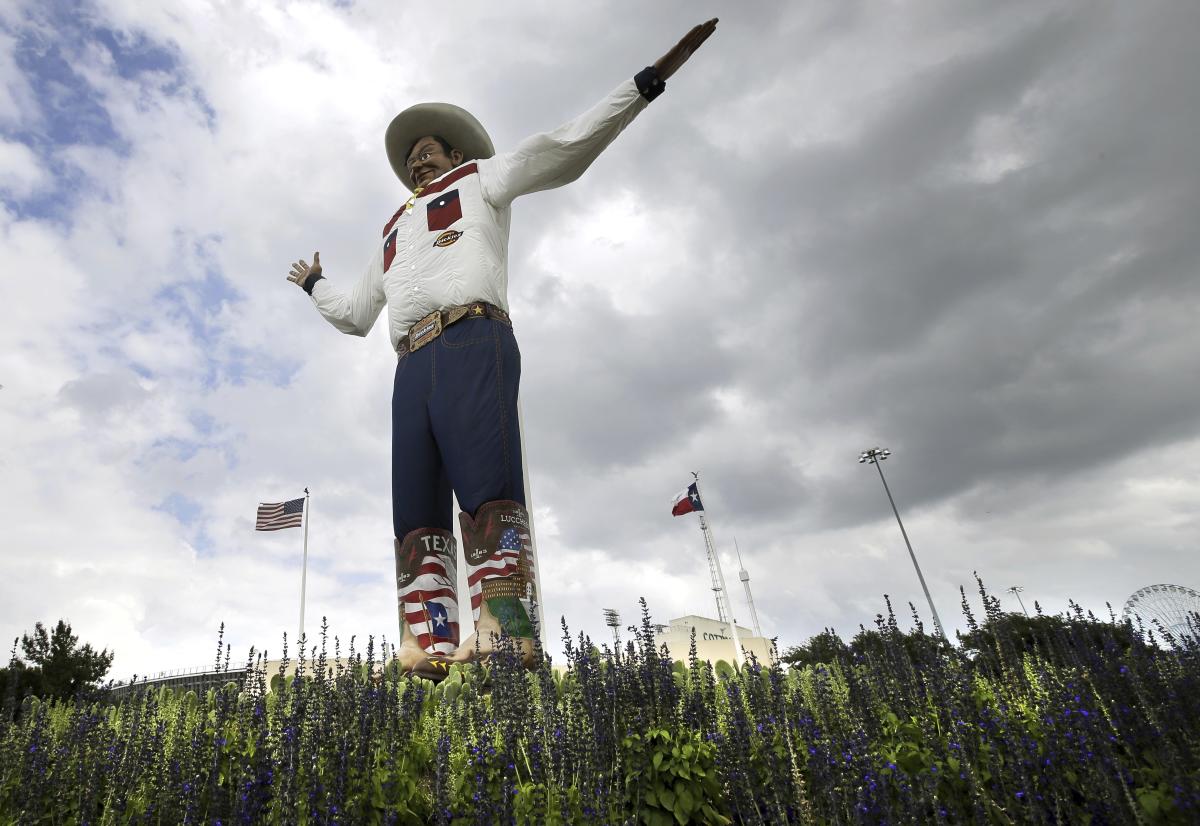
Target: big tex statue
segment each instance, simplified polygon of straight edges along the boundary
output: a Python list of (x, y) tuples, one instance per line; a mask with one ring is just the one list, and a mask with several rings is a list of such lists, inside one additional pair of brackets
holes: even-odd
[[(511, 152), (497, 154), (485, 128), (466, 110), (447, 103), (420, 103), (400, 112), (386, 129), (385, 144), (390, 166), (412, 196), (386, 223), (367, 270), (347, 292), (324, 278), (319, 253), (293, 264), (288, 278), (306, 291), (322, 316), (343, 333), (366, 336), (386, 304), (391, 341), (398, 355), (392, 399), (392, 479), (395, 564), (402, 637), (397, 653), (402, 668), (437, 680), (452, 663), (490, 656), (501, 632), (515, 639), (527, 666), (533, 665), (533, 628), (529, 611), (535, 595), (517, 410), (520, 357), (509, 314), (507, 258), (511, 204), (518, 196), (563, 185), (577, 179), (612, 141), (665, 87), (665, 83), (715, 30), (716, 18), (697, 26), (659, 60), (620, 85), (591, 109), (555, 130), (525, 139)], [(452, 529), (452, 492), (457, 496), (475, 633), (460, 642), (457, 554)]]

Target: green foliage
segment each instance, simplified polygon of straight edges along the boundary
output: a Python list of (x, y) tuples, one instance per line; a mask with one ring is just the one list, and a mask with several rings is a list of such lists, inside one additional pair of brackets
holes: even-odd
[(41, 676), (39, 671), (31, 669), (23, 662), (14, 658), (8, 667), (0, 669), (0, 718), (11, 719), (17, 711), (21, 700), (27, 697), (37, 695), (41, 690)]
[(625, 737), (622, 744), (626, 757), (625, 788), (634, 790), (630, 798), (641, 803), (638, 815), (640, 822), (649, 826), (668, 826), (672, 823), (727, 824), (732, 821), (720, 812), (722, 788), (717, 778), (716, 749), (697, 732), (686, 730), (672, 731), (660, 728)]
[(890, 614), (848, 646), (831, 636), (806, 649), (813, 659), (797, 667), (672, 662), (654, 647), (648, 619), (621, 653), (603, 656), (586, 638), (565, 639), (566, 669), (527, 671), (502, 647), (487, 667), (455, 665), (441, 684), (405, 677), (395, 662), (377, 663), (351, 651), (350, 660), (299, 662), (296, 677), (251, 667), (249, 679), (204, 693), (148, 689), (111, 703), (25, 696), (14, 719), (0, 719), (0, 823), (156, 822), (529, 824), (840, 823), (1193, 823), (1200, 808), (1200, 649), (1165, 651), (1128, 634), (1129, 627), (1076, 617), (1042, 629), (1036, 641), (990, 606), (986, 622), (972, 629), (982, 647), (963, 651), (931, 636), (901, 633)]
[(535, 783), (529, 782), (517, 784), (514, 808), (516, 826), (567, 826), (584, 821), (583, 807), (579, 789), (574, 786), (563, 788), (553, 784), (548, 787), (544, 782)]
[(31, 633), (22, 635), (20, 642), (24, 662), (14, 656), (8, 667), (0, 671), (0, 698), (19, 698), (34, 695), (44, 698), (70, 699), (80, 693), (95, 690), (110, 668), (114, 654), (106, 649), (96, 653), (90, 644), (78, 645), (79, 639), (72, 631), (71, 625), (60, 619), (51, 632), (39, 621)]
[(896, 628), (884, 626), (881, 630), (863, 629), (853, 638), (847, 647), (847, 653), (851, 659), (866, 660), (880, 660), (892, 652), (897, 645), (902, 648), (906, 659), (917, 660), (948, 652), (950, 648), (949, 644), (940, 638), (919, 632), (905, 633)]
[[(961, 757), (954, 755), (948, 748), (948, 739), (931, 735), (925, 729), (920, 718), (912, 715), (902, 720), (890, 710), (883, 714), (882, 737), (878, 746), (878, 753), (886, 765), (879, 771), (882, 777), (889, 778), (896, 772), (930, 783), (936, 788), (937, 799), (960, 811), (972, 808), (974, 786), (967, 766)], [(983, 800), (983, 807), (989, 823), (1012, 824), (1012, 819), (990, 801)], [(979, 770), (978, 780), (986, 784), (991, 778), (991, 771), (986, 767)]]
[[(1171, 781), (1172, 772), (1165, 767), (1157, 754), (1148, 749), (1138, 754), (1132, 772), (1134, 779), (1134, 795), (1141, 814), (1147, 823), (1173, 826), (1194, 823), (1194, 815), (1182, 809), (1177, 802)], [(1194, 784), (1200, 780), (1200, 767), (1195, 767), (1190, 776)]]
[(1069, 615), (1059, 616), (1039, 614), (1032, 616), (1016, 613), (1004, 613), (991, 616), (982, 626), (959, 635), (959, 642), (964, 649), (979, 652), (979, 656), (994, 667), (1000, 667), (1004, 660), (1020, 661), (1025, 654), (1032, 654), (1043, 659), (1052, 658), (1065, 665), (1077, 659), (1082, 650), (1104, 651), (1107, 646), (1114, 653), (1128, 653), (1133, 647), (1146, 645), (1131, 626), (1114, 624), (1110, 625)]
[(793, 667), (801, 667), (821, 663), (834, 663), (846, 657), (849, 653), (849, 649), (833, 629), (827, 628), (820, 633), (812, 637), (804, 645), (790, 647), (781, 657), (783, 662)]

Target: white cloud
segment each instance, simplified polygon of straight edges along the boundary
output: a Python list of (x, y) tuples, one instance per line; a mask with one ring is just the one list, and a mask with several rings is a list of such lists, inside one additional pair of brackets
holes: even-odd
[(48, 177), (43, 167), (32, 150), (20, 143), (0, 140), (0, 192), (4, 192), (14, 199), (27, 199), (47, 183)]
[[(951, 4), (861, 15), (841, 4), (726, 13), (717, 34), (578, 184), (519, 202), (514, 212), (512, 297), (524, 356), (523, 404), (547, 614), (605, 641), (601, 607), (635, 622), (641, 594), (657, 618), (713, 611), (702, 538), (692, 519), (669, 518), (667, 501), (699, 469), (739, 620), (745, 617), (731, 545), (737, 537), (765, 629), (789, 646), (831, 624), (849, 636), (892, 596), (902, 618), (924, 600), (878, 480), (853, 458), (876, 441), (897, 449), (888, 477), (943, 620), (956, 627), (958, 593), (977, 569), (997, 592), (1016, 583), (1052, 611), (1072, 597), (1095, 609), (1155, 580), (1196, 585), (1196, 430), (1177, 411), (1197, 399), (1178, 380), (1194, 362), (1195, 268), (1191, 148), (1137, 130), (1154, 123), (1188, 132), (1186, 99), (1138, 100), (1140, 119), (1117, 111), (1132, 96), (1113, 93), (1109, 110), (1088, 108), (1110, 82), (1133, 53), (1132, 84), (1194, 74), (1194, 52), (1168, 39), (1154, 14), (1103, 30), (1043, 19), (1039, 7), (970, 10)], [(64, 615), (87, 642), (117, 649), (116, 677), (209, 662), (221, 620), (238, 660), (250, 644), (273, 649), (297, 624), (300, 532), (254, 533), (254, 505), (313, 491), (307, 614), (310, 634), (325, 614), (338, 635), (396, 634), (389, 495), (390, 352), (383, 328), (363, 340), (336, 334), (285, 277), (290, 262), (319, 248), (331, 280), (354, 280), (402, 193), (382, 158), (382, 128), (411, 100), (458, 99), (480, 114), (501, 146), (567, 118), (667, 48), (693, 21), (668, 8), (634, 15), (566, 14), (551, 4), (471, 5), (448, 27), (392, 4), (145, 4), (109, 1), (94, 10), (128, 52), (114, 55), (97, 42), (58, 42), (120, 139), (110, 145), (56, 140), (38, 84), (66, 80), (26, 75), (14, 54), (30, 11), (7, 14), (0, 38), (0, 126), (36, 130), (45, 146), (9, 139), (0, 145), (0, 267), (8, 276), (0, 345), (0, 498), (13, 513), (0, 562), (0, 630), (12, 636)], [(35, 198), (59, 192), (53, 216)]]
[[(10, 32), (0, 29), (0, 125), (11, 126), (36, 117), (37, 107), (30, 85), (17, 66), (16, 57), (17, 40)], [(12, 19), (16, 19), (22, 10), (13, 8)], [(6, 16), (0, 16), (0, 20), (4, 20)]]

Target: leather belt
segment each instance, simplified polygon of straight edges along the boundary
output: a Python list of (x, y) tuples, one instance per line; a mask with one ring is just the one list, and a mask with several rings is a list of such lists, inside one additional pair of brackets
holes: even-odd
[(446, 328), (464, 319), (473, 318), (488, 318), (500, 321), (511, 326), (511, 320), (507, 312), (496, 306), (486, 302), (475, 302), (432, 312), (411, 326), (408, 333), (399, 340), (396, 350), (399, 358), (417, 350), (439, 337)]

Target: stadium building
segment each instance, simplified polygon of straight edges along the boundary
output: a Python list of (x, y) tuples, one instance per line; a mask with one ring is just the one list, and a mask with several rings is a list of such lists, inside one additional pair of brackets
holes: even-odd
[[(692, 633), (694, 629), (698, 659), (715, 663), (722, 659), (732, 665), (736, 662), (734, 644), (728, 623), (696, 615), (688, 615), (670, 620), (669, 625), (655, 625), (655, 646), (666, 646), (672, 659), (688, 661)], [(774, 662), (771, 639), (756, 637), (750, 629), (737, 625), (739, 641), (748, 659), (751, 654), (762, 664), (766, 666)]]

